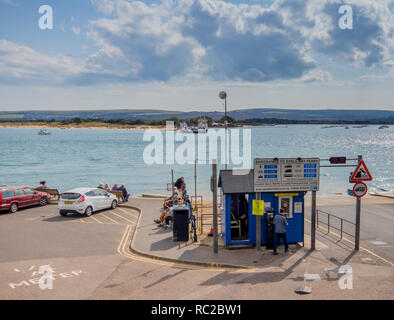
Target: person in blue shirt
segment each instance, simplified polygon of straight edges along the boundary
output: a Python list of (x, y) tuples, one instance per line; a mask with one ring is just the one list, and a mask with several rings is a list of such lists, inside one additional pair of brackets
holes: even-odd
[(287, 220), (286, 219), (284, 215), (284, 210), (282, 207), (280, 210), (280, 214), (275, 216), (273, 221), (275, 228), (275, 235), (273, 253), (275, 255), (277, 255), (277, 249), (278, 243), (279, 245), (282, 238), (285, 246), (285, 252), (288, 252), (288, 245), (286, 235), (286, 226), (288, 226)]

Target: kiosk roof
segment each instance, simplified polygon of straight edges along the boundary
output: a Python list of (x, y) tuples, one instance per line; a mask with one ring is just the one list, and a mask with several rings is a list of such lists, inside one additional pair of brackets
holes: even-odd
[(218, 186), (222, 188), (224, 194), (243, 193), (254, 193), (254, 170), (253, 169), (249, 170), (220, 170), (219, 181)]

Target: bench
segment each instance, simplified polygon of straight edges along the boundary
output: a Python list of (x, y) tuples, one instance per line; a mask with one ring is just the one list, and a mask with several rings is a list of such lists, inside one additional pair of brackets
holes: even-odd
[(113, 194), (117, 197), (119, 203), (124, 202), (124, 198), (123, 191), (117, 190), (116, 190), (107, 191), (110, 193)]
[(56, 198), (56, 200), (59, 200), (60, 196), (60, 194), (58, 190), (56, 189), (50, 189), (40, 188), (36, 188), (32, 190), (43, 192), (47, 192), (46, 193), (50, 194), (50, 196)]

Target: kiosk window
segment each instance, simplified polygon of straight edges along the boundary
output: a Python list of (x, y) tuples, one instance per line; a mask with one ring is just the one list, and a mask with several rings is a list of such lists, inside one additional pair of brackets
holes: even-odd
[(280, 197), (279, 200), (279, 208), (283, 208), (285, 212), (285, 217), (288, 218), (293, 218), (292, 201), (292, 197)]

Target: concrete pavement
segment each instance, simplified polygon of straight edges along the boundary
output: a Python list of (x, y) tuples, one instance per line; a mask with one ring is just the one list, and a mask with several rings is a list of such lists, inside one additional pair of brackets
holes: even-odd
[[(270, 252), (257, 258), (251, 269), (209, 268), (163, 261), (139, 255), (128, 249), (133, 239), (134, 227), (138, 224), (137, 233), (158, 236), (152, 228), (155, 224), (151, 221), (143, 222), (144, 211), (139, 215), (138, 211), (125, 207), (100, 212), (89, 218), (78, 216), (62, 217), (58, 215), (56, 206), (51, 205), (46, 207), (36, 207), (22, 210), (14, 215), (0, 214), (0, 299), (168, 299), (172, 300), (195, 299), (359, 299), (393, 299), (394, 268), (365, 252), (354, 253), (346, 244), (336, 243), (335, 238), (331, 239), (319, 231), (318, 250), (312, 253), (301, 247), (288, 256), (282, 253), (273, 260)], [(325, 279), (324, 268), (335, 267), (345, 263), (350, 264), (353, 269), (354, 281), (353, 290), (340, 290), (337, 279)], [(52, 290), (41, 290), (37, 283), (40, 277), (37, 273), (39, 266), (50, 264), (55, 270)], [(322, 277), (320, 281), (307, 282), (312, 286), (313, 291), (312, 295), (302, 296), (295, 294), (294, 290), (302, 284), (307, 262), (310, 266), (309, 273), (317, 273)], [(221, 257), (234, 253), (238, 258), (247, 260), (247, 255), (256, 257), (254, 249), (236, 250), (232, 251), (220, 249)], [(135, 207), (142, 206), (142, 199), (132, 199), (128, 204)], [(156, 250), (160, 247), (152, 242), (145, 247), (164, 254), (164, 250)], [(188, 258), (201, 257), (193, 252), (188, 252)], [(179, 253), (178, 248), (170, 248), (169, 252)], [(186, 251), (194, 250), (189, 246), (184, 246)], [(213, 248), (203, 247), (209, 251)]]

